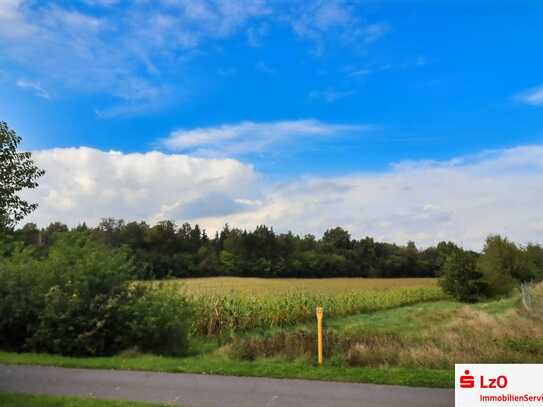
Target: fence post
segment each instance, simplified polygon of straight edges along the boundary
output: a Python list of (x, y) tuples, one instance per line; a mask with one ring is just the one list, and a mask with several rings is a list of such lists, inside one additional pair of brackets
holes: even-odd
[(530, 290), (530, 284), (525, 282), (522, 282), (520, 288), (522, 302), (526, 310), (531, 311), (532, 309), (532, 300)]
[(323, 315), (324, 312), (322, 307), (317, 307), (316, 309), (317, 325), (317, 354), (318, 364), (321, 365), (323, 364), (323, 331), (322, 327)]

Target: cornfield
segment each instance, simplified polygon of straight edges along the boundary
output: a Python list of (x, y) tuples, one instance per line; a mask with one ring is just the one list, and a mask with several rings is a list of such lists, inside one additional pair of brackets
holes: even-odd
[(362, 293), (401, 288), (432, 288), (438, 286), (436, 278), (334, 278), (318, 279), (296, 278), (275, 278), (271, 279), (246, 277), (206, 277), (202, 278), (177, 279), (160, 282), (165, 285), (180, 289), (191, 295), (226, 294), (231, 293), (254, 296), (272, 295), (274, 296), (288, 294), (294, 291), (312, 294), (324, 294), (333, 295), (355, 293)]
[(333, 295), (327, 294), (310, 294), (302, 291), (273, 296), (263, 296), (259, 297), (236, 294), (225, 295), (211, 294), (194, 296), (191, 300), (195, 308), (195, 318), (193, 324), (193, 334), (201, 336), (216, 336), (254, 329), (267, 329), (291, 326), (314, 319), (315, 307), (323, 306), (327, 317), (335, 317), (370, 312), (423, 302), (439, 300), (445, 298), (445, 294), (438, 287), (424, 288), (417, 288), (404, 288)]

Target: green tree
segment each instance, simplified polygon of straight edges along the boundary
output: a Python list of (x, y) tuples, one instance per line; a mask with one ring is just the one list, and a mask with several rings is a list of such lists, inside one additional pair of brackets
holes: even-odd
[(38, 186), (37, 180), (44, 174), (44, 171), (38, 168), (32, 159), (30, 152), (18, 152), (18, 147), (22, 139), (12, 130), (8, 126), (5, 122), (0, 122), (0, 230), (11, 229), (17, 223), (37, 208), (37, 204), (28, 202), (24, 200), (19, 196), (19, 192), (25, 189), (32, 189)]
[(335, 227), (335, 228), (327, 230), (324, 234), (322, 238), (323, 245), (329, 250), (346, 250), (351, 249), (352, 245), (350, 233), (344, 229), (340, 227)]
[(466, 302), (475, 302), (483, 296), (486, 286), (482, 280), (483, 274), (478, 270), (477, 257), (472, 253), (458, 249), (451, 253), (444, 262), (442, 269), (442, 276), (439, 282), (444, 291), (451, 295), (459, 301)]
[(530, 275), (532, 280), (539, 281), (543, 280), (543, 248), (539, 245), (533, 244), (529, 244), (523, 251), (525, 261), (529, 270)]
[(483, 275), (483, 280), (487, 283), (489, 295), (493, 297), (505, 296), (511, 292), (518, 282), (529, 280), (529, 271), (527, 264), (524, 260), (522, 251), (512, 242), (505, 238), (498, 235), (488, 236), (482, 255), (479, 259), (478, 264)]

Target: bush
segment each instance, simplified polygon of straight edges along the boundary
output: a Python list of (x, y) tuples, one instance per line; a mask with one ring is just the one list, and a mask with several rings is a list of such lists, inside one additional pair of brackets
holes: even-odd
[(131, 261), (123, 251), (106, 248), (100, 244), (88, 241), (84, 235), (72, 240), (59, 238), (50, 251), (49, 256), (40, 265), (41, 272), (51, 276), (50, 284), (45, 293), (45, 305), (40, 314), (40, 324), (32, 339), (33, 347), (37, 350), (68, 355), (105, 355), (112, 354), (122, 349), (128, 341), (126, 334), (127, 322), (121, 310), (133, 300), (129, 294), (128, 286), (133, 269)]
[(529, 269), (524, 257), (523, 252), (511, 241), (498, 235), (487, 237), (483, 253), (478, 262), (478, 266), (483, 274), (483, 278), (487, 285), (488, 289), (488, 294), (492, 297), (503, 297), (509, 295), (517, 285), (521, 282), (530, 280)]
[(159, 354), (176, 355), (183, 355), (187, 353), (190, 328), (190, 321), (192, 310), (186, 298), (172, 289), (147, 288), (142, 296), (136, 300), (129, 311), (130, 317), (130, 326), (134, 343), (141, 351)]
[[(158, 343), (162, 341), (161, 353), (179, 353), (186, 345), (186, 330), (182, 329), (183, 324), (189, 325), (186, 303), (182, 296), (165, 294), (162, 298), (150, 288), (131, 288), (131, 277), (134, 272), (131, 260), (123, 250), (109, 248), (89, 240), (86, 234), (72, 235), (69, 240), (62, 237), (56, 240), (46, 258), (38, 261), (26, 252), (16, 253), (0, 266), (0, 309), (2, 317), (0, 324), (0, 346), (19, 351), (28, 350), (82, 356), (112, 355), (126, 348), (137, 346), (145, 350), (159, 349)], [(181, 305), (181, 313), (174, 315), (178, 310)]]
[(484, 294), (486, 287), (485, 283), (481, 280), (483, 275), (478, 269), (477, 258), (474, 254), (460, 250), (456, 250), (449, 255), (445, 261), (442, 270), (442, 276), (439, 282), (444, 291), (451, 295), (459, 301), (466, 302), (477, 302)]
[(22, 352), (27, 347), (27, 341), (39, 327), (39, 315), (45, 304), (44, 291), (48, 285), (46, 276), (42, 274), (37, 266), (37, 261), (33, 259), (31, 252), (25, 251), (14, 252), (14, 258), (9, 262), (0, 262), (0, 348)]
[(457, 248), (448, 256), (442, 268), (442, 277), (439, 283), (445, 291), (460, 301), (473, 302), (484, 296), (492, 298), (507, 296), (512, 293), (515, 287), (522, 283), (538, 281), (543, 277), (543, 248), (536, 245), (529, 245), (525, 248), (519, 246), (505, 238), (498, 235), (493, 235), (488, 237), (482, 253), (478, 258), (474, 252), (466, 252)]

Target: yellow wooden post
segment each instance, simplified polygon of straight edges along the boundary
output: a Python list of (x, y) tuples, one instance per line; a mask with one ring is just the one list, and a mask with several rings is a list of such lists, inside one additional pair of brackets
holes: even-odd
[(321, 365), (323, 364), (323, 331), (322, 327), (323, 315), (323, 308), (321, 307), (317, 307), (316, 309), (317, 325), (317, 354), (318, 364)]

